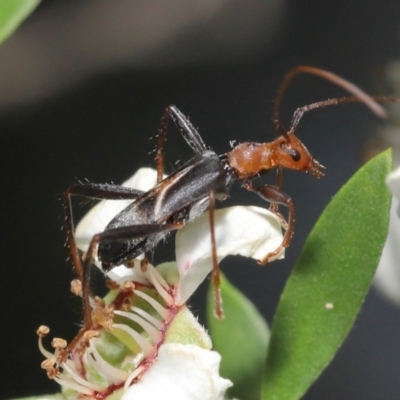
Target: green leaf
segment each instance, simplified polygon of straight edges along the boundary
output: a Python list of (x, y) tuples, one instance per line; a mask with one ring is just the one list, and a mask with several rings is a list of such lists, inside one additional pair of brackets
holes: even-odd
[(0, 44), (17, 29), (19, 25), (23, 22), (36, 7), (39, 4), (40, 0), (2, 0), (0, 6)]
[(231, 380), (235, 384), (228, 392), (230, 396), (236, 397), (242, 400), (255, 400), (260, 398), (261, 383), (269, 337), (269, 330), (265, 321), (251, 302), (240, 292), (221, 274), (221, 290), (225, 319), (221, 321), (216, 319), (214, 315), (214, 292), (212, 287), (209, 291), (207, 301), (207, 320), (213, 342), (214, 349), (221, 354), (222, 358), (220, 372), (222, 376)]
[(367, 293), (376, 269), (387, 234), (390, 203), (391, 197), (385, 185), (385, 178), (392, 168), (391, 151), (387, 150), (373, 159), (360, 169), (338, 193), (325, 210), (309, 237), (298, 262), (289, 279), (282, 295), (274, 321), (267, 360), (262, 392), (262, 400), (283, 399), (288, 400), (300, 398), (331, 360), (348, 333)]

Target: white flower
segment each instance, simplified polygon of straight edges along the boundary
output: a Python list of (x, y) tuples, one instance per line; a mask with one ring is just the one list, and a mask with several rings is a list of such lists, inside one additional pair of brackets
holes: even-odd
[[(228, 255), (239, 255), (253, 258), (257, 260), (261, 259), (269, 253), (274, 251), (282, 242), (283, 238), (280, 223), (276, 215), (263, 208), (255, 207), (237, 206), (215, 210), (215, 233), (217, 249), (218, 262)], [(176, 260), (180, 276), (177, 296), (180, 303), (185, 303), (210, 272), (213, 265), (212, 260), (209, 216), (207, 212), (193, 222), (187, 223), (185, 227), (176, 234)], [(284, 257), (283, 251), (273, 259)]]
[(379, 291), (389, 298), (391, 300), (400, 305), (400, 255), (399, 251), (400, 235), (400, 167), (389, 174), (386, 181), (387, 185), (393, 196), (390, 214), (388, 237), (384, 247), (381, 259), (376, 273), (374, 282)]
[(129, 388), (123, 396), (121, 400), (134, 400), (138, 399), (143, 400), (165, 399), (182, 400), (203, 400), (207, 399), (222, 400), (226, 391), (233, 384), (228, 380), (221, 378), (218, 373), (221, 358), (219, 354), (213, 351), (206, 350), (194, 345), (171, 344), (162, 345), (158, 353), (158, 359), (154, 366), (144, 375), (142, 380)]
[[(207, 394), (204, 399), (216, 400), (222, 399), (231, 382), (219, 376), (220, 355), (211, 350), (211, 341), (208, 335), (185, 305), (177, 306), (175, 299), (175, 285), (167, 282), (152, 265), (142, 262), (141, 265), (135, 265), (134, 269), (139, 269), (147, 283), (144, 287), (136, 282), (123, 283), (122, 287), (111, 291), (104, 300), (94, 299), (92, 317), (95, 321), (95, 327), (86, 333), (68, 352), (67, 357), (63, 355), (67, 345), (66, 340), (54, 338), (51, 343), (54, 350), (50, 353), (43, 345), (43, 340), (50, 331), (46, 326), (41, 326), (37, 331), (39, 338), (39, 349), (46, 358), (42, 365), (49, 377), (59, 383), (68, 399), (75, 399), (80, 396), (98, 397), (105, 398), (112, 395), (112, 399), (157, 398), (153, 387), (159, 387), (172, 379), (177, 383), (185, 381), (187, 386), (179, 384), (165, 386), (165, 392), (170, 394), (164, 399), (196, 399), (190, 392)], [(129, 388), (140, 386), (132, 392)]]
[[(155, 268), (145, 259), (135, 259), (130, 268), (120, 265), (107, 273), (117, 286), (103, 299), (92, 299), (92, 318), (95, 326), (66, 352), (66, 342), (60, 338), (52, 341), (53, 352), (46, 351), (42, 342), (48, 331), (47, 327), (38, 328), (39, 348), (46, 359), (42, 365), (50, 377), (66, 388), (68, 397), (75, 398), (80, 395), (119, 398), (126, 400), (161, 398), (179, 400), (205, 399), (216, 400), (222, 399), (231, 382), (218, 376), (220, 356), (211, 350), (211, 340), (185, 305), (186, 302), (212, 269), (212, 248), (208, 212), (176, 233), (176, 262), (164, 263)], [(274, 214), (262, 208), (238, 206), (215, 211), (215, 231), (218, 261), (231, 253), (260, 259), (277, 248), (283, 242), (280, 221)], [(94, 234), (103, 231), (108, 222), (122, 209), (131, 201), (101, 201), (90, 211), (78, 225), (75, 232), (77, 243), (84, 250)], [(142, 169), (123, 185), (147, 190), (155, 184), (156, 172), (149, 169)]]

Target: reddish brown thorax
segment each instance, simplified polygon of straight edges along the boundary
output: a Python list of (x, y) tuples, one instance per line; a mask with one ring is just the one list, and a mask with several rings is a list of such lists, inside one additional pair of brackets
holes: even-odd
[(285, 137), (283, 134), (273, 141), (268, 143), (263, 143), (247, 142), (237, 145), (232, 151), (227, 154), (228, 163), (235, 172), (239, 179), (251, 178), (260, 173), (268, 171), (276, 167), (280, 167), (308, 172), (309, 171), (318, 178), (323, 175), (319, 168), (323, 168), (311, 155), (302, 142), (292, 133), (288, 133)]

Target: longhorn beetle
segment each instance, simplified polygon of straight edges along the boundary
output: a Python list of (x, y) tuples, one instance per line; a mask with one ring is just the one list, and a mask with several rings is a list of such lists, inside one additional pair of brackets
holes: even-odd
[[(236, 146), (229, 152), (219, 155), (207, 148), (198, 132), (185, 116), (173, 105), (168, 106), (163, 113), (160, 127), (156, 160), (157, 170), (157, 183), (153, 188), (146, 192), (111, 184), (84, 183), (70, 186), (64, 194), (68, 239), (72, 260), (82, 285), (82, 290), (84, 317), (84, 326), (68, 347), (63, 356), (78, 343), (84, 332), (93, 328), (89, 298), (90, 291), (89, 272), (92, 259), (97, 247), (97, 254), (105, 273), (117, 265), (126, 264), (139, 255), (154, 248), (158, 241), (171, 231), (182, 228), (186, 222), (200, 216), (209, 206), (211, 231), (213, 237), (213, 219), (214, 201), (226, 199), (232, 182), (237, 181), (247, 190), (255, 193), (270, 203), (273, 211), (278, 213), (278, 204), (288, 208), (288, 219), (283, 241), (279, 247), (259, 260), (259, 264), (266, 264), (270, 258), (277, 255), (283, 249), (289, 246), (293, 232), (295, 212), (292, 198), (281, 191), (282, 181), (282, 169), (287, 168), (311, 173), (317, 178), (323, 176), (323, 167), (311, 155), (304, 145), (295, 135), (295, 130), (304, 113), (319, 108), (349, 102), (364, 102), (376, 115), (385, 116), (383, 108), (364, 92), (351, 83), (330, 72), (309, 66), (298, 66), (291, 70), (284, 78), (278, 90), (274, 105), (273, 124), (279, 135), (274, 141), (263, 143), (245, 142)], [(76, 195), (97, 199), (117, 200), (132, 199), (132, 203), (114, 217), (103, 231), (94, 235), (86, 252), (84, 260), (80, 256), (75, 242), (72, 212), (71, 197)], [(296, 109), (290, 127), (287, 131), (279, 121), (279, 112), (283, 96), (291, 80), (298, 74), (309, 74), (318, 76), (335, 84), (349, 92), (354, 96), (318, 102)], [(163, 180), (164, 160), (164, 147), (169, 117), (173, 120), (178, 130), (194, 153), (194, 157)], [(216, 299), (216, 314), (222, 319), (222, 312), (218, 289), (219, 281), (215, 239), (212, 239), (212, 250), (214, 258), (213, 277)], [(273, 169), (277, 170), (276, 185), (268, 185), (258, 186), (253, 183), (253, 179)], [(375, 98), (380, 102), (391, 101), (384, 98)]]

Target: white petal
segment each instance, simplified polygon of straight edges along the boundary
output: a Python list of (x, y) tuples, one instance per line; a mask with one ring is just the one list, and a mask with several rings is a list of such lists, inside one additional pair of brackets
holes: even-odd
[(115, 267), (108, 272), (107, 271), (107, 276), (112, 280), (120, 285), (128, 281), (135, 281), (136, 283), (149, 284), (149, 279), (148, 281), (146, 272), (143, 272), (141, 268), (141, 261), (138, 259), (134, 259), (134, 267), (128, 268), (122, 265)]
[[(106, 226), (117, 213), (128, 206), (133, 200), (102, 200), (92, 208), (78, 224), (75, 230), (75, 238), (79, 249), (85, 251), (89, 245), (90, 241), (94, 235), (104, 230)], [(149, 168), (141, 168), (129, 179), (121, 185), (124, 186), (144, 191), (147, 191), (156, 184), (157, 174), (156, 170)]]
[(400, 267), (399, 263), (400, 255), (400, 250), (399, 246), (400, 240), (400, 166), (388, 175), (386, 182), (393, 195), (392, 204), (390, 212), (390, 216), (388, 237), (383, 250), (381, 259), (376, 273), (374, 282), (376, 287), (380, 292), (391, 300), (400, 305)]
[[(218, 262), (228, 255), (241, 255), (259, 260), (271, 252), (277, 249), (282, 242), (283, 238), (280, 221), (276, 215), (263, 208), (255, 207), (236, 206), (223, 209), (215, 210), (215, 232), (217, 248)], [(177, 300), (180, 305), (186, 302), (212, 269), (212, 261), (209, 216), (207, 212), (193, 222), (187, 223), (185, 227), (176, 234), (176, 257), (180, 278), (178, 289)], [(283, 250), (275, 259), (283, 258), (284, 252)]]
[(399, 199), (400, 199), (400, 167), (398, 167), (398, 168), (391, 172), (387, 177), (386, 182), (389, 188), (393, 194), (394, 195)]
[(219, 354), (213, 351), (202, 349), (195, 345), (185, 345), (172, 343), (162, 344), (159, 350), (158, 358), (152, 366), (144, 374), (140, 381), (131, 386), (122, 397), (122, 400), (152, 400), (157, 399), (170, 400), (223, 400), (225, 392), (233, 384), (228, 380), (224, 379), (219, 376), (219, 366), (221, 358)]
[[(387, 176), (386, 183), (393, 195), (400, 201), (400, 167), (397, 168), (397, 169), (393, 171)], [(397, 208), (397, 213), (400, 218), (400, 208)]]
[(400, 239), (400, 220), (398, 215), (398, 211), (400, 207), (398, 198), (393, 197), (390, 215), (388, 235), (374, 280), (375, 286), (380, 292), (395, 303), (400, 305), (400, 266), (399, 262), (400, 258), (400, 251), (399, 247)]

